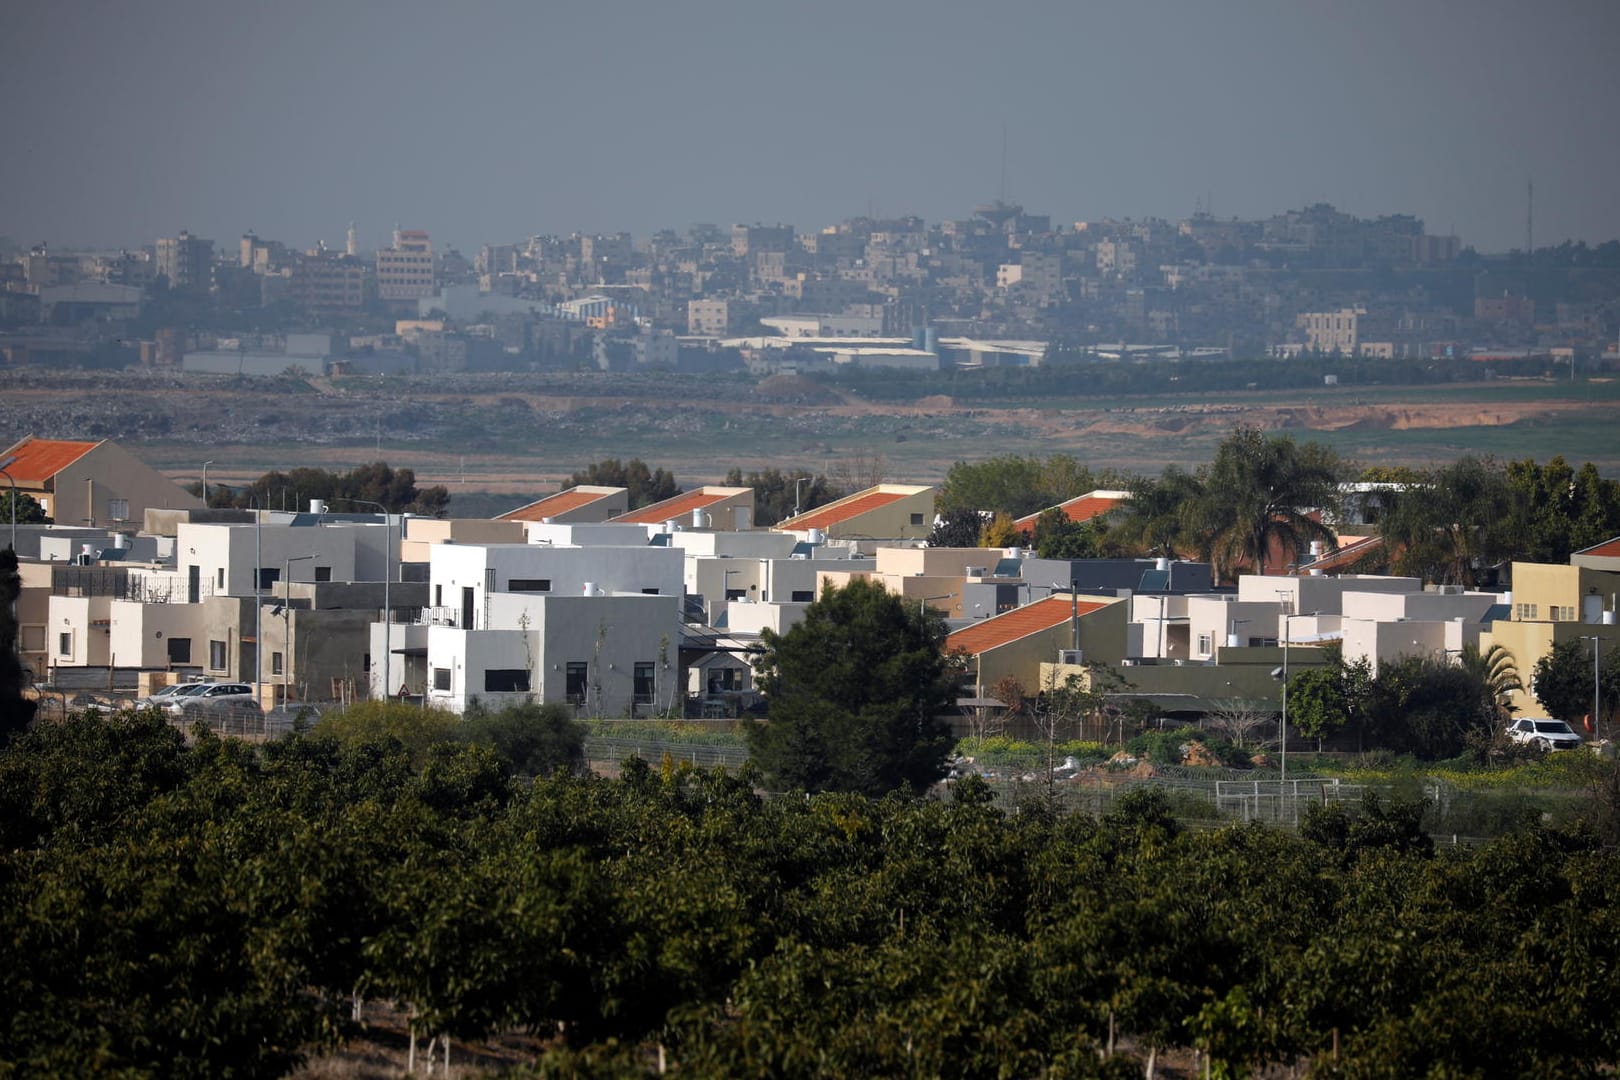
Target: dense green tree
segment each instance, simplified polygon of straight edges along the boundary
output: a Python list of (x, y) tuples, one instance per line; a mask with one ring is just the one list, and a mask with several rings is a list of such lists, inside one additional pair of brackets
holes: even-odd
[(596, 462), (573, 474), (562, 485), (564, 489), (583, 485), (621, 487), (627, 489), (630, 506), (632, 510), (671, 498), (681, 490), (673, 474), (662, 468), (653, 469), (638, 458), (632, 458), (626, 463), (614, 458)]
[(977, 547), (986, 522), (983, 513), (972, 508), (958, 508), (944, 511), (940, 514), (928, 538), (928, 546), (933, 547)]
[(16, 615), (18, 599), (22, 591), (17, 553), (8, 546), (0, 551), (0, 747), (12, 735), (26, 729), (35, 711), (35, 702), (24, 697), (25, 679), (18, 648), (20, 628)]
[(469, 709), (457, 733), (465, 741), (492, 746), (520, 776), (544, 776), (556, 771), (577, 771), (584, 767), (584, 726), (575, 720), (569, 707), (561, 704), (528, 702), (495, 710)]
[(977, 462), (957, 461), (948, 472), (939, 492), (937, 504), (941, 511), (963, 509), (1007, 513), (1016, 519), (1104, 487), (1117, 487), (1123, 479), (1111, 471), (1097, 474), (1069, 454), (1055, 454), (1043, 460), (1033, 456), (1004, 455)]
[(45, 513), (43, 506), (28, 493), (13, 490), (8, 486), (0, 495), (0, 523), (8, 527), (13, 520), (20, 524), (39, 524), (50, 523), (50, 519)]
[(1571, 553), (1620, 534), (1620, 482), (1603, 478), (1589, 462), (1576, 471), (1559, 455), (1542, 465), (1528, 459), (1508, 463), (1504, 471), (1511, 502), (1511, 517), (1504, 530), (1514, 549), (1513, 556), (1524, 561), (1566, 564)]
[(1316, 442), (1300, 445), (1287, 436), (1270, 436), (1253, 426), (1240, 426), (1217, 447), (1215, 457), (1203, 475), (1204, 498), (1194, 505), (1192, 530), (1224, 576), (1230, 578), (1243, 571), (1263, 572), (1267, 558), (1276, 546), (1288, 561), (1311, 540), (1336, 543), (1332, 530), (1308, 513), (1312, 510), (1336, 509), (1339, 501), (1338, 483), (1343, 467), (1334, 451)]
[[(368, 512), (375, 509), (365, 503), (376, 503), (386, 507), (389, 512), (437, 516), (445, 512), (450, 498), (448, 489), (441, 485), (424, 488), (418, 486), (412, 469), (391, 467), (382, 461), (358, 466), (347, 472), (332, 472), (317, 468), (298, 468), (287, 472), (273, 471), (262, 476), (243, 489), (232, 489), (224, 485), (210, 485), (209, 500), (211, 506), (245, 508), (253, 506), (304, 510), (313, 498), (328, 501), (333, 512)], [(351, 503), (344, 500), (365, 500)]]
[(1131, 497), (1116, 513), (1110, 529), (1110, 539), (1125, 549), (1145, 556), (1173, 558), (1198, 551), (1201, 545), (1191, 530), (1197, 509), (1205, 501), (1205, 487), (1200, 478), (1171, 465), (1157, 478), (1136, 478), (1127, 487)]
[(1039, 558), (1066, 560), (1100, 558), (1105, 553), (1108, 537), (1107, 526), (1097, 517), (1083, 522), (1073, 522), (1060, 510), (1055, 508), (1043, 512), (1037, 519), (1031, 541)]
[(788, 789), (855, 791), (875, 795), (903, 787), (920, 792), (940, 777), (952, 742), (940, 717), (950, 709), (953, 695), (952, 669), (941, 649), (947, 632), (942, 615), (924, 605), (908, 603), (877, 584), (858, 579), (839, 589), (829, 584), (785, 635), (765, 630), (756, 669), (768, 706), (769, 722), (749, 730), (754, 759), (777, 786)]
[(1450, 465), (1431, 471), (1421, 482), (1380, 494), (1384, 504), (1377, 525), (1396, 572), (1420, 577), (1427, 581), (1475, 586), (1494, 580), (1499, 566), (1514, 555), (1516, 541), (1513, 533), (1513, 500), (1506, 476), (1496, 463), (1467, 456)]
[(1368, 713), (1374, 739), (1380, 745), (1430, 760), (1457, 757), (1470, 747), (1488, 743), (1499, 728), (1499, 706), (1490, 686), (1476, 674), (1442, 657), (1409, 655), (1381, 665), (1373, 685)]
[(805, 470), (792, 470), (785, 473), (775, 468), (745, 473), (740, 468), (732, 467), (722, 482), (728, 486), (753, 488), (755, 492), (754, 519), (756, 526), (763, 527), (773, 525), (792, 516), (796, 505), (802, 514), (845, 496), (846, 492), (823, 474), (812, 474)]
[(1534, 695), (1550, 716), (1578, 726), (1583, 716), (1592, 713), (1595, 689), (1601, 702), (1601, 667), (1594, 687), (1594, 666), (1591, 648), (1587, 641), (1577, 638), (1554, 644), (1551, 650), (1536, 662), (1532, 683)]
[(460, 716), (443, 709), (421, 707), (390, 699), (374, 699), (355, 702), (343, 708), (325, 712), (316, 723), (312, 733), (318, 736), (332, 738), (349, 745), (394, 740), (417, 760), (421, 761), (433, 745), (454, 739), (462, 723)]

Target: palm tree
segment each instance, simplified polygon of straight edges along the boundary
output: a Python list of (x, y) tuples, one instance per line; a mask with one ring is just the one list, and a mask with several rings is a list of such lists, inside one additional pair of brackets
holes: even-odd
[(1195, 550), (1196, 544), (1189, 534), (1189, 511), (1203, 501), (1204, 491), (1200, 479), (1171, 465), (1157, 478), (1139, 478), (1129, 484), (1130, 498), (1115, 511), (1108, 536), (1110, 541), (1126, 550), (1134, 550), (1149, 556), (1173, 558), (1182, 552)]
[(1523, 689), (1513, 655), (1500, 644), (1493, 644), (1489, 649), (1482, 652), (1476, 643), (1464, 644), (1459, 660), (1460, 666), (1478, 680), (1493, 709), (1498, 722), (1509, 719), (1510, 707), (1505, 703), (1511, 693)]
[(1245, 566), (1263, 574), (1266, 557), (1275, 542), (1286, 551), (1299, 551), (1308, 541), (1319, 540), (1337, 546), (1332, 529), (1307, 514), (1308, 509), (1336, 507), (1341, 464), (1335, 452), (1314, 442), (1300, 446), (1286, 436), (1269, 437), (1257, 427), (1241, 425), (1222, 443), (1204, 476), (1204, 501), (1195, 509), (1194, 526), (1222, 576), (1231, 577)]
[(1432, 472), (1421, 482), (1394, 493), (1378, 525), (1387, 550), (1395, 555), (1394, 570), (1432, 581), (1475, 587), (1497, 565), (1512, 557), (1514, 550), (1512, 496), (1506, 476), (1494, 463), (1466, 456), (1455, 463)]

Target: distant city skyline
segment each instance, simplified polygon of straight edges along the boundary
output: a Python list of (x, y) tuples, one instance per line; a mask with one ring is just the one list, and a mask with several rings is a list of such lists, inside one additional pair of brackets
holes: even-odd
[(366, 250), (385, 245), (396, 222), (464, 251), (533, 234), (683, 229), (694, 223), (783, 222), (810, 230), (868, 212), (948, 220), (1002, 194), (1059, 224), (1108, 217), (1184, 218), (1201, 207), (1220, 217), (1259, 218), (1323, 201), (1363, 218), (1406, 212), (1486, 253), (1525, 245), (1528, 180), (1535, 180), (1534, 244), (1620, 238), (1620, 144), (1606, 130), (1620, 110), (1620, 68), (1608, 54), (1620, 34), (1620, 8), (1603, 0), (1562, 0), (1533, 7), (1508, 0), (1370, 0), (1346, 9), (1263, 1), (1218, 5), (1182, 0), (1137, 4), (1008, 3), (992, 11), (956, 0), (868, 5), (842, 0), (783, 11), (733, 0), (627, 5), (613, 12), (515, 3), (225, 3), (89, 1), (15, 7), (0, 43), (0, 144), (12, 160), (0, 206), (0, 236), (60, 247), (132, 247), (186, 230), (224, 242), (248, 230), (295, 246), (341, 246), (351, 219)]

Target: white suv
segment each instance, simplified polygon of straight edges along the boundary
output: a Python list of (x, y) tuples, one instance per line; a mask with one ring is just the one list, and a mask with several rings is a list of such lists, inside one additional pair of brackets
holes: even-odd
[(183, 695), (177, 695), (170, 703), (163, 705), (164, 711), (171, 717), (193, 719), (221, 713), (232, 715), (242, 712), (259, 712), (258, 707), (252, 696), (254, 690), (250, 684), (244, 683), (221, 682), (217, 683), (198, 684), (200, 688)]
[(1580, 748), (1584, 742), (1583, 738), (1569, 727), (1564, 721), (1544, 718), (1520, 718), (1508, 727), (1507, 735), (1514, 742), (1532, 745), (1544, 750), (1572, 750)]

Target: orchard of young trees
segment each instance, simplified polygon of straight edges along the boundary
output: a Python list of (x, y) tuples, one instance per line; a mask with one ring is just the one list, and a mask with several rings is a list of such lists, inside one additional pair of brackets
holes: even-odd
[(627, 762), (618, 780), (560, 771), (515, 783), (512, 764), (491, 747), (446, 739), (410, 749), (395, 735), (301, 733), (257, 748), (204, 734), (191, 743), (152, 713), (41, 724), (0, 751), (0, 1075), (278, 1076), (361, 1029), (374, 1002), (399, 1003), (421, 1043), (443, 1034), (463, 1044), (516, 1028), (538, 1035), (537, 1075), (632, 1076), (668, 1069), (687, 1076), (1143, 1076), (1172, 1054), (1185, 1075), (1240, 1076), (1280, 1066), (1327, 1076), (1608, 1076), (1620, 1060), (1620, 861), (1613, 824), (1552, 830), (1536, 820), (1481, 848), (1436, 850), (1418, 826), (1420, 806), (1398, 802), (1312, 813), (1296, 834), (1253, 825), (1184, 832), (1157, 793), (1133, 793), (1102, 818), (1063, 815), (1041, 797), (1004, 813), (978, 780), (961, 781), (946, 799), (833, 795), (761, 798), (756, 775)]

